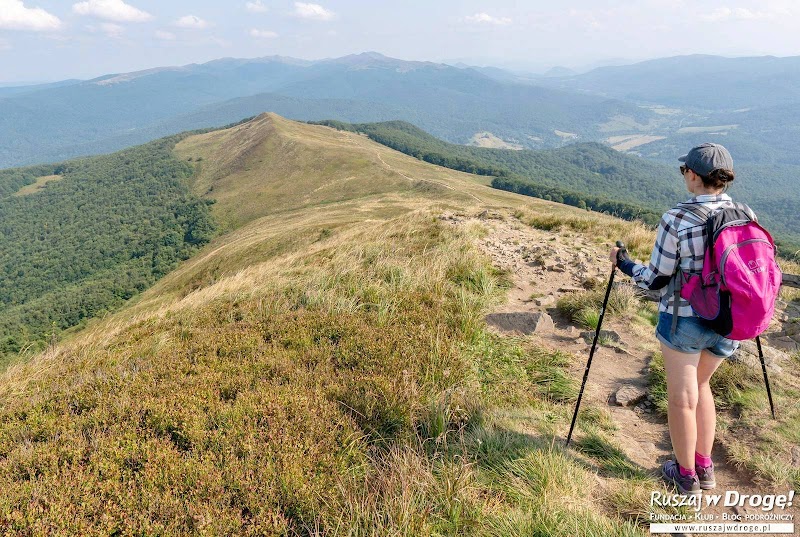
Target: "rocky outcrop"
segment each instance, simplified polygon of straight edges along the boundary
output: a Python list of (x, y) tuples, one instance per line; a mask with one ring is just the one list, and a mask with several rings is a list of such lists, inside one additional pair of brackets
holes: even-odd
[(554, 331), (554, 323), (551, 317), (547, 313), (515, 312), (509, 312), (507, 313), (493, 313), (486, 316), (486, 322), (491, 326), (502, 331), (509, 332), (517, 332), (524, 335), (548, 333)]
[(639, 386), (631, 384), (626, 384), (619, 388), (613, 397), (616, 405), (621, 406), (629, 407), (635, 405), (646, 398), (647, 394), (646, 390)]

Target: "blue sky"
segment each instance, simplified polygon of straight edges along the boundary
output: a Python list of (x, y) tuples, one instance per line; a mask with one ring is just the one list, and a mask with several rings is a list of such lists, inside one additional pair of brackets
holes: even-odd
[(621, 60), (631, 61), (682, 54), (701, 53), (732, 56), (773, 54), (779, 56), (800, 55), (800, 3), (793, 0), (650, 0), (628, 1), (609, 0), (548, 2), (507, 0), (477, 1), (400, 1), (310, 0), (303, 2), (276, 0), (169, 0), (0, 0), (0, 83), (85, 78), (164, 65), (179, 65), (225, 57), (255, 57), (276, 54), (311, 59), (332, 57), (372, 50), (403, 59), (466, 62), (540, 71), (556, 65), (578, 68)]

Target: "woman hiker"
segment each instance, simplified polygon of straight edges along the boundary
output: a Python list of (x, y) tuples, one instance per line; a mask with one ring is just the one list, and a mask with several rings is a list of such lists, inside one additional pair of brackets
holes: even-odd
[[(677, 307), (673, 306), (675, 278), (679, 268), (685, 273), (699, 273), (703, 267), (706, 236), (705, 219), (714, 210), (734, 206), (742, 208), (755, 220), (755, 215), (743, 204), (735, 204), (725, 192), (734, 178), (732, 157), (724, 147), (718, 144), (706, 143), (691, 149), (680, 161), (685, 162), (680, 168), (687, 190), (695, 196), (665, 213), (659, 224), (656, 242), (648, 265), (638, 264), (629, 259), (625, 250), (613, 248), (610, 253), (612, 263), (642, 288), (661, 291), (656, 335), (663, 355), (667, 386), (669, 431), (676, 460), (669, 460), (662, 466), (662, 477), (669, 483), (674, 484), (680, 493), (694, 495), (715, 487), (714, 468), (711, 457), (716, 425), (715, 405), (709, 383), (711, 377), (722, 362), (736, 351), (739, 343), (723, 337), (703, 325), (686, 301), (679, 297)], [(678, 315), (676, 329), (672, 331), (673, 315)]]

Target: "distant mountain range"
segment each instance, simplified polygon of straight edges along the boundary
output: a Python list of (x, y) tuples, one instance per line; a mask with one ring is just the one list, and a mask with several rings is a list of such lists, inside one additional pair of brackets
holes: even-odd
[(476, 132), (489, 131), (502, 138), (529, 147), (554, 147), (578, 137), (597, 140), (607, 122), (622, 115), (635, 122), (646, 123), (654, 114), (635, 105), (603, 97), (583, 95), (507, 80), (502, 81), (471, 68), (458, 68), (441, 64), (396, 60), (373, 52), (313, 62), (281, 57), (270, 57), (248, 60), (226, 58), (199, 65), (157, 68), (133, 73), (112, 74), (88, 81), (0, 90), (0, 167), (46, 162), (102, 151), (111, 151), (191, 128), (217, 126), (269, 110), (297, 119), (334, 119), (353, 121), (407, 120), (448, 141), (465, 144)]
[(583, 74), (553, 78), (538, 83), (565, 90), (585, 92), (622, 100), (715, 111), (730, 111), (738, 109), (797, 103), (800, 99), (800, 57), (752, 57), (730, 58), (706, 55), (692, 55), (651, 60), (630, 65), (602, 67)]
[[(88, 81), (71, 80), (35, 86), (0, 88), (0, 167), (61, 161), (78, 156), (111, 152), (179, 132), (228, 124), (269, 111), (297, 120), (337, 120), (354, 124), (403, 120), (446, 142), (465, 145), (489, 138), (498, 147), (542, 149), (563, 147), (576, 142), (600, 142), (618, 150), (675, 165), (677, 156), (704, 140), (719, 142), (731, 148), (746, 195), (766, 208), (775, 208), (781, 220), (800, 211), (800, 155), (800, 57), (725, 58), (697, 55), (653, 60), (625, 66), (603, 67), (579, 75), (558, 69), (543, 75), (522, 75), (490, 67), (453, 66), (437, 63), (399, 60), (370, 52), (314, 62), (278, 56), (250, 59), (225, 58), (198, 65), (160, 67), (132, 73), (111, 74)], [(785, 231), (797, 233), (793, 223)]]

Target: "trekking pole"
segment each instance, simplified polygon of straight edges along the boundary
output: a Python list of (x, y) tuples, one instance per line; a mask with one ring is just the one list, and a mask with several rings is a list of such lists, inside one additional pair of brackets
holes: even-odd
[(773, 419), (776, 419), (774, 405), (770, 387), (768, 379), (766, 366), (761, 343), (760, 341), (760, 337), (756, 336), (756, 342), (758, 350), (767, 392), (768, 398)]
[[(572, 434), (575, 426), (579, 408), (591, 365), (597, 342), (598, 341), (603, 320), (613, 283), (616, 270), (616, 265), (612, 270), (609, 280), (602, 307), (600, 313), (594, 338), (584, 373), (582, 382), (572, 419), (568, 435), (566, 440), (565, 447), (569, 446)], [(625, 245), (621, 241), (617, 241), (616, 246), (621, 249), (625, 249)]]

